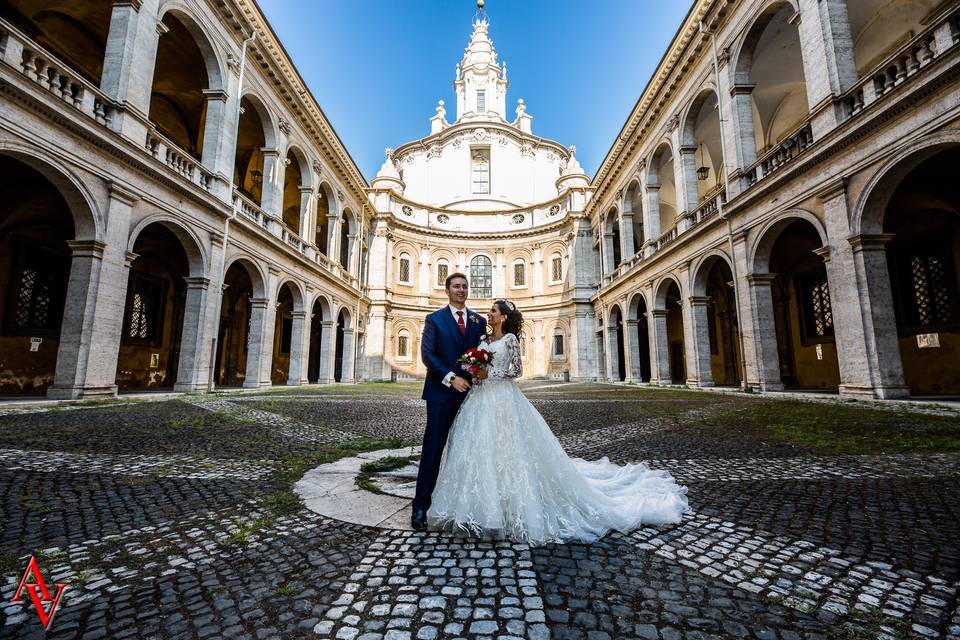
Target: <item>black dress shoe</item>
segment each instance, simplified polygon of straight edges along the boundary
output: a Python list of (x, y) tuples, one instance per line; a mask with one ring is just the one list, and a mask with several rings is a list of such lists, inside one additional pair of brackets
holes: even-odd
[(426, 515), (426, 511), (422, 509), (414, 509), (411, 518), (411, 525), (415, 531), (425, 531), (427, 528)]

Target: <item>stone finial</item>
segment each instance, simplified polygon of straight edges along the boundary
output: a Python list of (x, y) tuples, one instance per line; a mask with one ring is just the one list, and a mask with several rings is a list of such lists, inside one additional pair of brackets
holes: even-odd
[(445, 104), (444, 100), (440, 99), (436, 108), (436, 114), (439, 118), (444, 119), (446, 115)]

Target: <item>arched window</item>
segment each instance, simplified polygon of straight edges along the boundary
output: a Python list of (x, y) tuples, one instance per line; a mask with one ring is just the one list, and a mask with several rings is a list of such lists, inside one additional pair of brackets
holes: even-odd
[(482, 255), (478, 255), (472, 258), (470, 265), (470, 294), (471, 298), (486, 299), (492, 298), (492, 261), (486, 256)]
[(405, 329), (401, 329), (398, 334), (397, 343), (397, 359), (409, 359), (411, 351), (410, 336), (410, 332)]
[(409, 254), (401, 253), (399, 260), (399, 282), (406, 284), (411, 284), (411, 259)]
[(350, 266), (349, 264), (350, 254), (350, 225), (347, 211), (345, 210), (342, 215), (340, 226), (340, 263), (343, 268), (349, 270)]
[(449, 276), (449, 264), (448, 259), (442, 258), (437, 261), (436, 280), (436, 287), (440, 288), (445, 286), (447, 277)]
[(565, 355), (565, 338), (563, 333), (558, 330), (553, 334), (552, 351), (552, 356), (556, 358), (563, 358)]
[(556, 284), (563, 282), (563, 260), (560, 253), (555, 253), (551, 256), (550, 263), (550, 284)]
[(526, 266), (523, 259), (516, 259), (513, 264), (513, 288), (526, 287)]
[(489, 149), (473, 149), (471, 153), (472, 183), (472, 194), (490, 194), (490, 154)]

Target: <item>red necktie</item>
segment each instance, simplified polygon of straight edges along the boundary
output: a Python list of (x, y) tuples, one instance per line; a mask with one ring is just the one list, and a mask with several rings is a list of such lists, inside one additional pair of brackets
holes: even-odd
[(457, 311), (457, 323), (462, 336), (466, 334), (466, 328), (465, 323), (463, 317), (463, 311)]

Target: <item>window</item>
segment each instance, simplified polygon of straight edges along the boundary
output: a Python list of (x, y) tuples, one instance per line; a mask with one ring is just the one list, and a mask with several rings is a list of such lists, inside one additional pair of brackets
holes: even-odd
[[(955, 269), (950, 245), (933, 236), (924, 236), (902, 249), (897, 250), (894, 260), (895, 268), (894, 288), (896, 292), (897, 310), (904, 335), (953, 330), (960, 322), (960, 305), (957, 300), (956, 285), (952, 282)], [(949, 239), (950, 234), (942, 234)]]
[(563, 334), (558, 333), (553, 336), (553, 345), (552, 354), (556, 357), (560, 357), (564, 355), (564, 338)]
[(449, 263), (444, 259), (440, 259), (437, 264), (437, 278), (436, 285), (438, 288), (445, 287), (446, 279), (449, 275)]
[(551, 282), (556, 283), (561, 282), (563, 278), (563, 265), (562, 256), (559, 254), (554, 254), (551, 258)]
[(819, 343), (832, 341), (833, 331), (832, 311), (830, 305), (829, 288), (825, 268), (804, 274), (797, 274), (795, 282), (797, 292), (800, 297), (802, 338), (804, 343)]
[(482, 113), (486, 111), (485, 96), (485, 90), (477, 90), (477, 112)]
[(411, 268), (411, 260), (409, 254), (401, 254), (399, 261), (399, 281), (406, 284), (410, 284)]
[(397, 358), (410, 358), (410, 333), (406, 330), (401, 330), (398, 336), (397, 347)]
[(8, 324), (11, 333), (18, 335), (45, 336), (57, 336), (62, 320), (64, 291), (63, 285), (69, 277), (69, 267), (65, 258), (42, 249), (36, 246), (25, 246), (21, 244), (18, 248), (18, 255), (14, 272), (11, 276), (10, 301), (8, 308)]
[(284, 354), (291, 354), (292, 334), (292, 317), (286, 317), (286, 316), (281, 319), (281, 331), (280, 338), (279, 353)]
[(470, 268), (470, 294), (472, 298), (485, 299), (492, 298), (492, 261), (486, 256), (478, 255), (471, 259)]
[(136, 272), (132, 273), (128, 306), (127, 329), (125, 336), (127, 342), (158, 343), (162, 336), (161, 330), (165, 293), (164, 283)]
[(489, 168), (490, 162), (489, 149), (474, 149), (471, 154), (472, 172), (472, 194), (490, 194), (490, 172)]
[(522, 287), (526, 286), (525, 273), (525, 264), (523, 260), (515, 260), (513, 267), (513, 287)]

